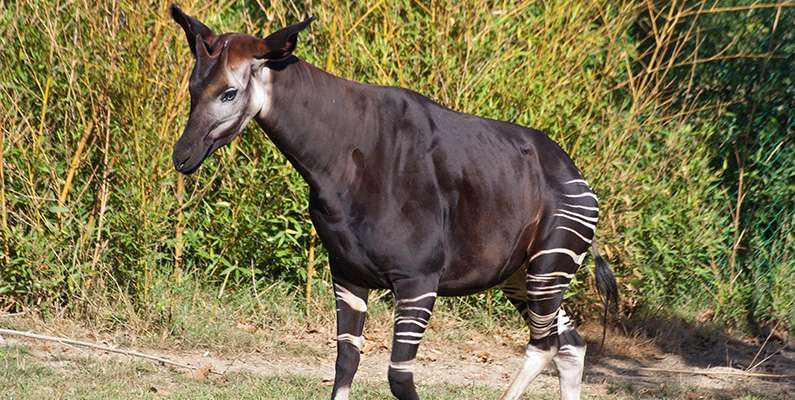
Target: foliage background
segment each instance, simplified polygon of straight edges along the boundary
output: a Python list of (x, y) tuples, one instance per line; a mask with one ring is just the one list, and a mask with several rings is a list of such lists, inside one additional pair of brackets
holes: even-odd
[[(774, 325), (795, 329), (795, 265), (793, 233), (795, 222), (795, 84), (795, 4), (742, 1), (443, 1), (226, 1), (211, 4), (185, 0), (180, 6), (218, 31), (234, 30), (262, 35), (311, 13), (319, 18), (301, 38), (298, 55), (342, 77), (371, 83), (407, 86), (454, 109), (544, 129), (571, 154), (603, 200), (599, 238), (621, 284), (623, 316), (664, 313), (750, 331)], [(210, 158), (196, 174), (184, 179), (173, 171), (169, 153), (187, 118), (187, 78), (192, 61), (181, 30), (168, 17), (166, 2), (153, 1), (35, 0), (0, 4), (0, 309), (34, 307), (117, 324), (135, 320), (154, 325), (167, 320), (175, 294), (191, 282), (198, 290), (233, 291), (285, 282), (297, 291), (305, 291), (308, 250), (314, 242), (306, 208), (307, 187), (262, 132), (251, 125), (233, 145)], [(575, 314), (585, 317), (597, 309), (589, 268), (584, 268), (569, 293)], [(511, 308), (494, 293), (461, 300), (473, 308), (497, 305), (494, 312), (509, 313)], [(315, 261), (320, 274), (310, 285), (327, 292), (330, 279), (321, 247)]]

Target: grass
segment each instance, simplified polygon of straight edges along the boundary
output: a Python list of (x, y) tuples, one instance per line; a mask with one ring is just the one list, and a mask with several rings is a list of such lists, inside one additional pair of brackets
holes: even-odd
[[(0, 84), (0, 310), (38, 309), (44, 314), (67, 315), (99, 329), (130, 329), (140, 336), (164, 335), (188, 342), (222, 341), (211, 325), (199, 327), (182, 309), (251, 289), (265, 292), (275, 283), (286, 282), (285, 300), (274, 311), (247, 300), (232, 312), (266, 326), (291, 320), (315, 306), (302, 303), (296, 289), (305, 287), (310, 244), (314, 242), (306, 209), (307, 187), (265, 135), (252, 127), (190, 177), (177, 176), (170, 165), (170, 150), (188, 115), (187, 81), (192, 61), (181, 31), (168, 17), (166, 1), (137, 8), (132, 2), (38, 1), (12, 2), (0, 9), (0, 70), (4, 71)], [(723, 112), (714, 101), (700, 101), (686, 74), (711, 55), (692, 48), (712, 30), (700, 30), (693, 10), (713, 3), (701, 0), (690, 11), (680, 2), (608, 1), (436, 1), (347, 2), (320, 0), (300, 9), (294, 1), (276, 0), (261, 8), (260, 2), (229, 0), (211, 4), (185, 0), (180, 5), (219, 31), (232, 30), (262, 35), (310, 13), (319, 18), (301, 37), (297, 55), (342, 77), (375, 84), (406, 86), (457, 110), (544, 129), (568, 151), (603, 200), (598, 235), (618, 277), (626, 314), (659, 306), (693, 316), (712, 315), (717, 322), (743, 327), (751, 320), (791, 329), (795, 316), (791, 223), (757, 234), (747, 233), (735, 215), (740, 201), (723, 184), (726, 167), (714, 144), (733, 141), (711, 114), (694, 118), (697, 108)], [(468, 318), (487, 328), (494, 318), (515, 318), (499, 294), (484, 294), (447, 303), (462, 326)], [(572, 314), (589, 317), (597, 307), (588, 265), (581, 269), (569, 291)], [(776, 135), (757, 157), (782, 165), (780, 176), (786, 176), (793, 153)], [(320, 297), (330, 280), (323, 246), (317, 248), (317, 278), (309, 284)], [(752, 247), (768, 250), (753, 269), (736, 254), (749, 247), (742, 237), (760, 238)], [(768, 9), (748, 29), (750, 35), (777, 20), (775, 9)], [(772, 198), (795, 198), (784, 183)], [(791, 26), (791, 8), (785, 7), (779, 26)], [(770, 219), (786, 221), (791, 214), (786, 210)], [(747, 208), (765, 208), (761, 200)]]
[[(8, 400), (37, 399), (178, 399), (264, 399), (299, 400), (327, 398), (332, 388), (319, 378), (285, 373), (280, 376), (260, 376), (247, 373), (229, 373), (219, 377), (197, 378), (184, 373), (138, 361), (101, 360), (79, 356), (67, 356), (63, 354), (42, 354), (23, 346), (0, 347), (0, 393)], [(711, 392), (674, 384), (650, 386), (627, 383), (606, 385), (587, 385), (583, 399), (589, 400), (627, 399), (718, 400), (729, 399), (750, 400), (775, 399), (742, 391)], [(488, 386), (418, 385), (421, 398), (434, 400), (497, 399), (502, 392)], [(364, 400), (391, 399), (387, 383), (356, 380), (353, 387), (353, 398)], [(558, 398), (554, 390), (545, 390), (543, 394), (531, 388), (522, 400), (550, 400)]]
[[(86, 358), (62, 358), (57, 356), (47, 361), (40, 360), (23, 347), (11, 347), (0, 348), (0, 390), (6, 399), (39, 399), (44, 398), (67, 399), (158, 399), (162, 398), (183, 399), (314, 399), (327, 397), (331, 389), (319, 379), (296, 375), (273, 377), (264, 377), (241, 373), (234, 373), (206, 379), (198, 379), (173, 371), (165, 371), (148, 363), (137, 362), (97, 361)], [(472, 399), (495, 398), (499, 395), (494, 389), (472, 386), (433, 385), (429, 386), (418, 386), (421, 397), (431, 399)], [(356, 399), (382, 399), (391, 397), (386, 383), (357, 382), (354, 387)], [(527, 399), (544, 399), (553, 397), (527, 397)]]
[[(327, 346), (305, 345), (300, 338), (307, 336), (312, 340), (324, 343), (335, 336), (335, 309), (334, 296), (328, 283), (318, 282), (315, 295), (308, 306), (300, 293), (287, 283), (277, 282), (255, 291), (250, 287), (228, 287), (220, 298), (217, 292), (186, 276), (181, 284), (173, 287), (163, 308), (131, 309), (125, 304), (106, 304), (97, 308), (91, 320), (78, 320), (63, 314), (43, 313), (33, 307), (19, 318), (1, 317), (0, 326), (21, 330), (30, 330), (74, 337), (97, 337), (125, 346), (180, 350), (203, 349), (230, 356), (254, 352), (261, 352), (304, 359), (326, 355), (329, 351)], [(479, 337), (499, 334), (517, 346), (526, 342), (528, 333), (523, 322), (516, 311), (491, 314), (488, 308), (476, 308), (459, 298), (443, 298), (438, 302), (429, 328), (431, 333), (424, 344), (440, 347), (450, 343), (459, 344)], [(381, 297), (380, 301), (371, 301), (365, 326), (366, 336), (388, 346), (392, 328), (393, 314), (390, 295), (384, 292), (372, 291), (371, 300)], [(255, 331), (239, 328), (241, 323), (254, 327)], [(513, 307), (509, 304), (497, 304), (494, 308)]]

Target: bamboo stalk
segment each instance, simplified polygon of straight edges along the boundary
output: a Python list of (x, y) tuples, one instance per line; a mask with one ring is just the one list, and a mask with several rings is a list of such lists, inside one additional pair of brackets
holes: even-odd
[(783, 2), (781, 3), (753, 4), (745, 6), (738, 6), (716, 7), (708, 9), (692, 11), (687, 11), (680, 14), (681, 17), (705, 14), (724, 13), (733, 12), (750, 11), (754, 10), (776, 8), (788, 8), (795, 7), (795, 2)]
[(4, 157), (5, 135), (6, 130), (4, 128), (0, 128), (0, 238), (2, 238), (3, 248), (2, 256), (0, 256), (0, 265), (7, 265), (7, 260), (9, 256), (10, 258), (8, 240), (7, 209), (5, 191), (5, 166)]
[(76, 150), (72, 158), (67, 174), (64, 185), (59, 195), (58, 202), (58, 207), (64, 207), (66, 199), (70, 191), (75, 173), (79, 164), (82, 153), (86, 146), (89, 137), (93, 127), (93, 123), (89, 121), (85, 128)]
[(315, 252), (316, 232), (314, 226), (310, 231), (310, 239), (309, 244), (307, 261), (306, 284), (305, 295), (306, 293), (306, 305), (305, 307), (307, 315), (309, 312), (310, 306), (312, 298), (312, 281), (315, 270), (314, 266), (315, 258)]
[(184, 213), (182, 209), (184, 205), (184, 176), (181, 174), (177, 174), (176, 191), (176, 201), (180, 208), (177, 214), (177, 221), (175, 231), (174, 262), (173, 278), (175, 282), (180, 282), (182, 278), (182, 265), (183, 243), (184, 221)]
[(50, 88), (52, 84), (52, 77), (48, 74), (42, 94), (42, 102), (38, 132), (37, 136), (34, 139), (34, 150), (39, 150), (41, 139), (43, 132), (45, 123), (47, 107), (49, 96)]

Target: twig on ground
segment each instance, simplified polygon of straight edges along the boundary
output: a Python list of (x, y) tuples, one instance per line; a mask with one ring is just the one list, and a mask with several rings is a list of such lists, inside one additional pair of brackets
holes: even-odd
[(775, 326), (771, 329), (769, 333), (752, 360), (749, 366), (746, 370), (747, 371), (754, 369), (756, 366), (755, 362), (764, 349), (770, 339), (778, 327), (780, 322), (781, 321), (778, 321)]
[(680, 369), (650, 368), (642, 367), (636, 369), (640, 371), (685, 374), (708, 375), (725, 375), (749, 377), (754, 377), (778, 379), (790, 379), (795, 378), (795, 374), (774, 374), (760, 373), (746, 372), (741, 370), (731, 371), (718, 371), (702, 370)]
[[(196, 370), (202, 368), (197, 366), (193, 366), (173, 361), (163, 357), (139, 352), (134, 350), (129, 350), (119, 349), (103, 345), (82, 341), (62, 337), (58, 337), (38, 334), (29, 332), (25, 332), (8, 329), (0, 328), (0, 334), (12, 336), (17, 336), (46, 341), (55, 342), (63, 344), (72, 345), (111, 352), (134, 357), (142, 358), (185, 369)], [(222, 375), (222, 373), (214, 371), (210, 369), (210, 373)]]

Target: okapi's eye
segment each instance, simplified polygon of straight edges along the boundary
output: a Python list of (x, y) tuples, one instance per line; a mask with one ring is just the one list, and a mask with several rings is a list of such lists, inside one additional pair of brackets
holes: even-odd
[(237, 93), (237, 89), (229, 89), (222, 94), (221, 99), (222, 102), (227, 102), (231, 101), (235, 99)]

